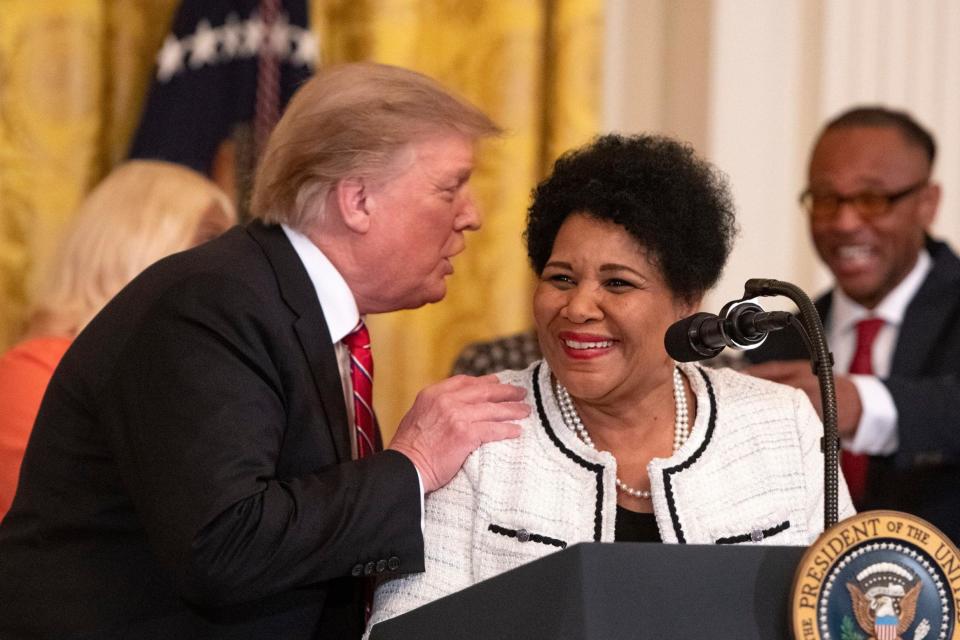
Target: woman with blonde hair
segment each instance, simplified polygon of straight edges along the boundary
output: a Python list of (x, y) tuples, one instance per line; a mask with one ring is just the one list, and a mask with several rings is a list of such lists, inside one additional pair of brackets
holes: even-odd
[(161, 161), (137, 160), (119, 165), (90, 193), (77, 210), (50, 265), (30, 313), (24, 339), (0, 358), (0, 520), (7, 513), (14, 495), (24, 450), (49, 379), (71, 342), (108, 301), (145, 268), (164, 257), (199, 244), (218, 235), (237, 222), (233, 203), (216, 185), (191, 169)]

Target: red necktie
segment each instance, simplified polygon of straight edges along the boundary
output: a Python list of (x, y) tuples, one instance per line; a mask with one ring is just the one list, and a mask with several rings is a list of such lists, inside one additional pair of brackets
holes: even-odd
[(357, 448), (357, 457), (362, 458), (383, 449), (372, 404), (372, 387), (373, 363), (369, 333), (363, 321), (361, 319), (356, 328), (343, 339), (350, 352), (350, 368), (353, 391)]
[[(883, 318), (867, 318), (857, 323), (857, 334), (856, 349), (849, 368), (849, 373), (873, 375), (872, 354), (872, 347), (875, 339), (884, 324)], [(854, 503), (859, 510), (865, 494), (869, 456), (859, 454), (854, 454), (845, 450), (841, 452), (841, 467)]]
[[(363, 458), (383, 449), (382, 443), (373, 408), (372, 391), (373, 361), (368, 330), (361, 318), (353, 331), (343, 339), (350, 352), (350, 366), (353, 391), (356, 432), (357, 458)], [(375, 581), (372, 576), (364, 577), (362, 588), (364, 611), (364, 623), (368, 622), (371, 614), (375, 585)]]

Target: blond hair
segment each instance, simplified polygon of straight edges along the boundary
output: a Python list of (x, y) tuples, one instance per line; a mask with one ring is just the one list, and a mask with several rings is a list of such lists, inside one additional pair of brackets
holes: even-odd
[(376, 63), (351, 63), (328, 68), (318, 73), (298, 90), (271, 136), (256, 173), (251, 203), (251, 215), (269, 223), (283, 223), (304, 232), (323, 215), (323, 204), (328, 191), (341, 179), (349, 176), (366, 177), (381, 175), (404, 148), (432, 135), (455, 133), (474, 139), (499, 134), (501, 129), (477, 108), (452, 94), (431, 78), (406, 69)]
[(213, 183), (191, 169), (171, 163), (148, 160), (135, 160), (119, 165), (85, 198), (75, 213), (62, 241), (58, 252), (49, 265), (31, 312), (28, 334), (75, 336), (114, 295), (145, 268), (163, 257), (198, 244), (204, 234), (211, 237), (236, 223), (235, 209), (228, 197)]

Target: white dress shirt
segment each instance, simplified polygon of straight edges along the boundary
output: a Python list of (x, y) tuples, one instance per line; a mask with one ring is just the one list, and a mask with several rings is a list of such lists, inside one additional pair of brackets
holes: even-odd
[(911, 272), (871, 311), (849, 298), (837, 286), (833, 291), (827, 331), (828, 340), (834, 356), (835, 370), (838, 374), (846, 374), (855, 353), (857, 336), (856, 324), (860, 321), (873, 316), (885, 320), (872, 346), (872, 364), (874, 375), (855, 374), (850, 376), (857, 389), (862, 404), (862, 413), (854, 438), (843, 441), (843, 447), (855, 453), (875, 455), (890, 455), (899, 447), (898, 431), (898, 413), (889, 390), (881, 381), (889, 376), (894, 352), (906, 310), (932, 267), (932, 260), (926, 251), (921, 251)]
[(286, 225), (282, 225), (283, 230), (304, 266), (317, 294), (336, 353), (350, 428), (351, 456), (356, 459), (357, 451), (352, 382), (350, 372), (350, 353), (343, 340), (358, 324), (360, 317), (355, 299), (347, 283), (331, 262), (309, 238)]
[[(304, 266), (317, 294), (336, 353), (350, 430), (351, 455), (354, 460), (357, 456), (356, 429), (354, 414), (353, 391), (350, 371), (350, 353), (343, 340), (358, 324), (360, 316), (356, 301), (347, 283), (337, 269), (315, 244), (305, 235), (285, 225), (281, 225), (283, 230)], [(421, 496), (421, 529), (423, 525), (423, 482), (419, 470), (415, 465)]]

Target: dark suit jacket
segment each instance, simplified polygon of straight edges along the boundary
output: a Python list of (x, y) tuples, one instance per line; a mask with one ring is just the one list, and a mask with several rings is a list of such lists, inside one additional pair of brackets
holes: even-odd
[[(907, 308), (894, 353), (889, 378), (883, 381), (890, 392), (898, 411), (899, 448), (893, 455), (871, 457), (863, 509), (893, 509), (916, 514), (937, 526), (955, 542), (960, 543), (960, 395), (960, 259), (942, 242), (928, 240), (927, 248), (933, 260), (932, 269)], [(745, 353), (752, 362), (808, 357), (798, 334), (785, 331), (770, 336), (762, 347)], [(816, 301), (817, 308), (824, 322), (829, 318), (831, 298), (829, 294)]]
[(411, 461), (394, 451), (351, 462), (343, 394), (333, 347), (316, 293), (300, 261), (280, 228), (253, 223), (196, 249), (170, 257), (146, 271), (118, 295), (75, 341), (49, 384), (25, 458), (18, 494), (0, 530), (0, 636), (172, 638), (359, 638), (363, 624), (359, 574), (423, 570), (418, 481)]

